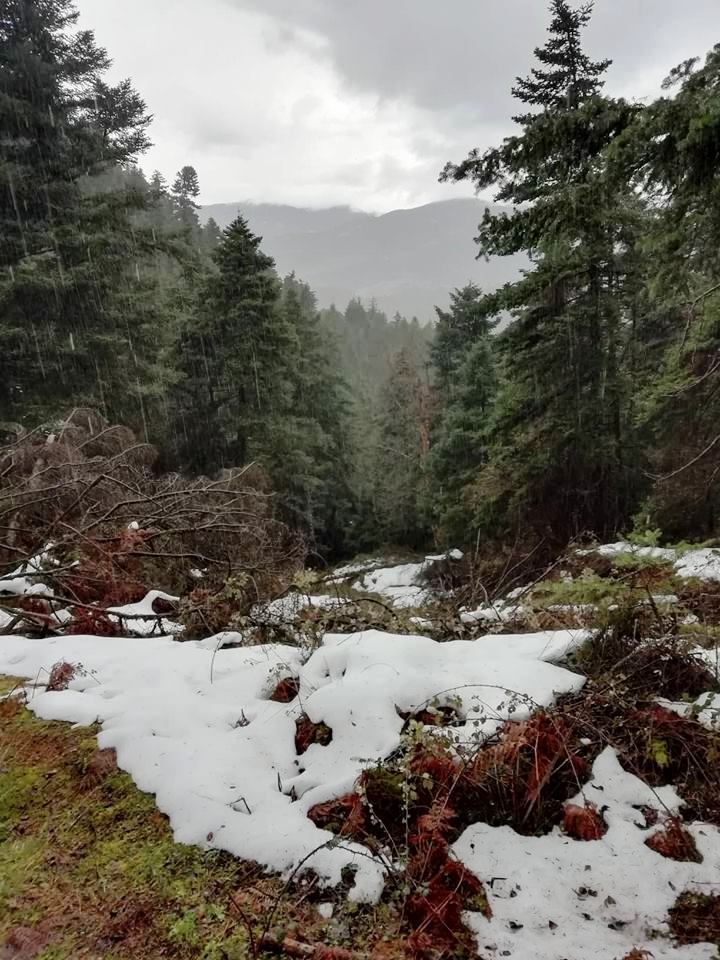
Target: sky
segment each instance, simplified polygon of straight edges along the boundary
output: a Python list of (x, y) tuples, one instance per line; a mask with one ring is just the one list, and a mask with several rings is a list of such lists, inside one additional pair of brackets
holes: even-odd
[[(473, 194), (469, 185), (438, 184), (438, 173), (448, 160), (460, 161), (473, 148), (490, 146), (512, 131), (513, 102), (509, 92), (516, 76), (530, 70), (533, 47), (543, 43), (548, 16), (545, 0), (121, 0), (76, 0), (83, 27), (92, 29), (113, 58), (112, 78), (130, 77), (155, 118), (150, 134), (155, 146), (140, 162), (148, 174), (157, 168), (169, 179), (186, 163), (198, 169), (202, 203), (253, 201), (312, 207), (347, 205), (373, 213)], [(612, 57), (607, 92), (641, 100), (657, 95), (662, 79), (676, 63), (703, 54), (720, 39), (720, 0), (597, 0), (593, 21), (587, 33), (587, 49), (596, 58)]]

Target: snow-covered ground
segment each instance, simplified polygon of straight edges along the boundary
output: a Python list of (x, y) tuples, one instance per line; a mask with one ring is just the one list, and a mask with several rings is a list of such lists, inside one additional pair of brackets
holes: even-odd
[(661, 826), (647, 827), (640, 807), (658, 810), (661, 820), (677, 812), (683, 802), (672, 787), (651, 788), (621, 768), (614, 750), (608, 748), (596, 759), (591, 780), (571, 803), (584, 805), (586, 799), (601, 808), (609, 830), (599, 841), (576, 841), (556, 829), (549, 836), (523, 837), (509, 827), (493, 827), (480, 823), (467, 828), (454, 846), (454, 853), (478, 876), (495, 879), (486, 886), (493, 915), (490, 921), (478, 914), (470, 914), (481, 955), (531, 960), (620, 960), (635, 947), (656, 960), (708, 960), (717, 956), (717, 948), (708, 944), (679, 947), (651, 935), (651, 930), (667, 934), (666, 916), (682, 890), (704, 893), (720, 892), (720, 829), (703, 823), (687, 827), (703, 858), (702, 863), (680, 862), (663, 857), (644, 844)]
[(380, 595), (397, 608), (405, 608), (422, 606), (438, 598), (426, 582), (428, 575), (437, 564), (447, 561), (458, 562), (464, 557), (460, 550), (452, 550), (445, 554), (428, 556), (421, 562), (401, 564), (371, 570), (353, 585), (356, 590)]
[[(198, 643), (179, 644), (168, 638), (108, 638), (67, 636), (40, 640), (17, 637), (0, 637), (0, 672), (43, 682), (57, 661), (80, 665), (68, 691), (31, 690), (30, 708), (43, 718), (83, 724), (102, 723), (99, 746), (116, 748), (119, 765), (128, 771), (141, 789), (155, 794), (159, 808), (169, 816), (178, 841), (220, 848), (278, 871), (290, 871), (304, 859), (329, 883), (339, 883), (343, 867), (351, 863), (357, 870), (353, 898), (375, 901), (384, 883), (382, 865), (355, 844), (338, 844), (333, 835), (316, 827), (305, 815), (312, 805), (348, 793), (361, 769), (392, 753), (399, 746), (403, 721), (399, 713), (416, 711), (433, 702), (452, 702), (465, 723), (454, 731), (465, 740), (487, 735), (508, 718), (522, 719), (538, 706), (552, 703), (558, 694), (579, 690), (583, 678), (553, 663), (583, 639), (582, 633), (568, 631), (439, 643), (427, 638), (371, 632), (331, 637), (304, 663), (300, 649), (280, 645), (213, 651)], [(331, 744), (314, 744), (300, 757), (294, 750), (295, 722), (302, 712), (333, 729)], [(292, 676), (300, 678), (300, 696), (288, 705), (269, 700), (279, 680)]]
[[(145, 636), (134, 638), (63, 636), (39, 639), (0, 635), (0, 673), (28, 678), (29, 707), (41, 717), (84, 725), (100, 722), (99, 746), (116, 748), (119, 763), (170, 819), (177, 841), (225, 850), (288, 876), (302, 864), (331, 886), (339, 883), (348, 865), (356, 871), (351, 899), (375, 902), (384, 889), (386, 865), (366, 848), (317, 827), (306, 815), (313, 806), (349, 793), (362, 770), (395, 753), (402, 740), (405, 717), (434, 706), (451, 706), (457, 720), (441, 732), (458, 745), (481, 744), (509, 719), (522, 720), (564, 694), (580, 691), (584, 679), (564, 666), (567, 656), (592, 637), (592, 630), (568, 630), (489, 635), (441, 643), (426, 637), (377, 632), (325, 636), (318, 649), (280, 644), (247, 647), (242, 633), (227, 631), (199, 642), (177, 643), (171, 636), (181, 628), (152, 608), (155, 601), (175, 602), (175, 597), (153, 590), (141, 603), (107, 611), (112, 617), (137, 617), (128, 626)], [(638, 807), (657, 809), (660, 823), (683, 805), (672, 786), (654, 790), (624, 771), (609, 748), (596, 759), (591, 777), (574, 802), (592, 801), (601, 811), (609, 829), (601, 840), (577, 841), (558, 828), (545, 837), (525, 837), (510, 828), (477, 823), (465, 829), (453, 851), (484, 883), (493, 917), (468, 914), (481, 956), (536, 960), (619, 960), (636, 947), (658, 960), (710, 960), (717, 951), (707, 944), (679, 947), (664, 937), (668, 910), (683, 890), (720, 894), (720, 830), (703, 823), (688, 826), (703, 858), (702, 863), (669, 861), (644, 844), (658, 826), (648, 827)], [(335, 570), (327, 582), (352, 583), (355, 589), (378, 595), (397, 608), (429, 605), (439, 599), (426, 574), (444, 555), (415, 563), (380, 566), (376, 560)], [(595, 548), (608, 557), (625, 553), (672, 562), (678, 576), (720, 580), (720, 550), (677, 551), (619, 543)], [(295, 624), (304, 611), (336, 608), (348, 604), (339, 585), (336, 596), (288, 595), (252, 608), (252, 620), (269, 625)], [(503, 600), (461, 612), (461, 621), (487, 630), (522, 616), (527, 588), (517, 588)], [(720, 728), (720, 694), (705, 694), (694, 703), (662, 703), (684, 715), (694, 715), (711, 730)], [(296, 754), (296, 721), (303, 715), (332, 729), (332, 740)], [(57, 662), (73, 663), (77, 671), (67, 691), (46, 692), (43, 685)], [(4, 581), (13, 593), (38, 593), (39, 562)], [(300, 681), (298, 698), (286, 704), (269, 699), (280, 681), (292, 677)], [(554, 612), (592, 614), (593, 604), (556, 606)], [(697, 656), (717, 671), (719, 650), (700, 650)], [(419, 632), (432, 626), (424, 612), (414, 619)], [(654, 603), (673, 607), (677, 596), (657, 596)]]
[(720, 581), (720, 548), (704, 548), (687, 550), (680, 553), (672, 548), (637, 546), (623, 540), (616, 543), (601, 545), (579, 553), (597, 553), (601, 555), (611, 557), (624, 554), (642, 558), (668, 561), (673, 563), (676, 575), (686, 579), (696, 578), (703, 580)]
[(309, 609), (335, 609), (347, 606), (348, 601), (345, 597), (328, 595), (312, 595), (294, 592), (271, 601), (255, 604), (251, 611), (251, 616), (254, 622), (272, 625), (287, 624), (296, 621), (301, 613)]

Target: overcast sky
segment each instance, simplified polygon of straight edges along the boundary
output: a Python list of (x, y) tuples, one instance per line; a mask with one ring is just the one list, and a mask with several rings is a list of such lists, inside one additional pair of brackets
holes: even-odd
[[(204, 203), (250, 200), (318, 207), (341, 204), (378, 212), (471, 193), (467, 186), (438, 185), (436, 176), (447, 159), (461, 160), (471, 147), (491, 145), (512, 128), (507, 118), (514, 107), (508, 91), (516, 75), (531, 67), (533, 47), (544, 40), (547, 12), (544, 0), (121, 0), (77, 0), (83, 26), (92, 28), (114, 60), (113, 76), (130, 76), (155, 117), (151, 133), (155, 146), (141, 164), (149, 172), (158, 167), (169, 179), (186, 162), (198, 168)], [(720, 0), (597, 0), (595, 17), (586, 41), (593, 56), (614, 58), (607, 90), (641, 99), (654, 94), (671, 66), (720, 42)]]

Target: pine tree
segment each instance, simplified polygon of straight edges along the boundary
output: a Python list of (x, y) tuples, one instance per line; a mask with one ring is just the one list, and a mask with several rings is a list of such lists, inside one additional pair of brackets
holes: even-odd
[(631, 180), (638, 191), (653, 199), (654, 214), (648, 221), (643, 246), (648, 295), (636, 323), (635, 379), (641, 388), (638, 413), (644, 449), (650, 454), (646, 473), (658, 477), (640, 514), (645, 527), (660, 527), (667, 536), (679, 539), (716, 535), (720, 521), (720, 446), (717, 442), (720, 417), (718, 358), (720, 347), (720, 45), (715, 46), (702, 65), (695, 59), (677, 66), (664, 83), (666, 94), (644, 109), (611, 152), (616, 177)]
[(181, 376), (174, 398), (177, 414), (181, 461), (186, 468), (212, 473), (224, 466), (242, 466), (263, 453), (269, 424), (289, 408), (291, 389), (288, 370), (291, 360), (292, 334), (279, 303), (279, 285), (273, 272), (274, 262), (260, 250), (260, 239), (250, 231), (245, 220), (239, 216), (223, 233), (221, 242), (214, 255), (215, 270), (199, 287), (194, 310), (188, 318), (177, 345), (176, 364)]
[(151, 246), (151, 239), (133, 228), (131, 216), (145, 207), (145, 194), (131, 187), (108, 192), (98, 190), (94, 181), (113, 167), (127, 163), (148, 146), (146, 130), (151, 118), (127, 80), (112, 88), (101, 79), (110, 64), (106, 52), (97, 46), (90, 31), (73, 32), (78, 16), (71, 0), (5, 0), (0, 25), (0, 70), (3, 80), (0, 114), (3, 143), (0, 164), (0, 313), (4, 347), (0, 363), (0, 404), (8, 417), (38, 420), (70, 404), (92, 403), (114, 417), (124, 416), (132, 425), (142, 419), (140, 388), (153, 376), (148, 368), (147, 333), (158, 321), (141, 273), (138, 278), (138, 261)]
[(443, 411), (435, 430), (429, 463), (430, 485), (429, 509), (437, 524), (436, 534), (440, 540), (448, 545), (468, 540), (468, 517), (472, 509), (464, 500), (464, 496), (487, 461), (489, 455), (490, 423), (498, 385), (492, 342), (488, 332), (471, 343), (459, 369), (454, 373), (451, 399)]
[(342, 549), (344, 530), (352, 513), (352, 498), (349, 485), (350, 459), (347, 440), (349, 408), (348, 391), (340, 373), (337, 353), (333, 341), (321, 332), (315, 296), (307, 285), (292, 275), (284, 279), (282, 308), (293, 338), (289, 378), (291, 389), (290, 406), (283, 416), (275, 418), (268, 436), (266, 461), (283, 515), (295, 528), (304, 530), (316, 550), (326, 555), (339, 553)]
[(526, 104), (539, 107), (546, 111), (575, 109), (583, 102), (597, 95), (604, 85), (603, 76), (611, 64), (610, 60), (592, 62), (582, 48), (582, 32), (592, 17), (593, 3), (587, 3), (577, 9), (573, 9), (566, 0), (552, 0), (550, 5), (551, 19), (549, 27), (550, 38), (544, 47), (535, 49), (534, 54), (541, 66), (532, 69), (529, 78), (518, 78), (512, 92), (515, 97)]
[(220, 242), (222, 237), (222, 233), (216, 221), (211, 217), (203, 227), (201, 233), (201, 246), (204, 252), (211, 255), (216, 249)]
[(199, 227), (199, 220), (197, 214), (198, 205), (195, 201), (200, 193), (199, 182), (197, 172), (193, 166), (186, 165), (178, 173), (172, 187), (171, 194), (176, 207), (176, 215), (179, 223), (184, 227), (192, 231), (197, 231)]
[(484, 308), (482, 291), (475, 284), (468, 284), (464, 288), (456, 290), (450, 295), (451, 303), (449, 312), (436, 307), (437, 320), (435, 334), (430, 353), (435, 373), (435, 381), (442, 400), (447, 401), (452, 396), (460, 368), (464, 363), (466, 355), (476, 341), (487, 336), (495, 325)]
[(537, 52), (540, 64), (527, 80), (516, 83), (515, 93), (525, 104), (542, 109), (516, 117), (521, 132), (482, 154), (474, 150), (463, 164), (447, 166), (443, 177), (456, 180), (471, 179), (479, 191), (495, 185), (496, 199), (516, 205), (510, 214), (485, 213), (478, 239), (480, 256), (529, 252), (534, 266), (522, 280), (485, 299), (484, 310), (491, 316), (506, 308), (515, 311), (515, 320), (502, 338), (504, 381), (495, 411), (491, 458), (474, 482), (475, 521), (492, 533), (509, 535), (519, 527), (561, 540), (587, 529), (608, 535), (626, 520), (632, 502), (630, 408), (619, 362), (622, 334), (633, 312), (639, 282), (633, 274), (641, 209), (627, 185), (607, 175), (606, 149), (632, 122), (638, 111), (621, 100), (602, 98), (599, 93), (608, 61), (591, 62), (580, 49), (580, 33), (590, 17), (590, 5), (574, 12), (564, 0), (553, 0), (549, 43)]
[(429, 450), (429, 429), (432, 412), (429, 388), (422, 381), (416, 367), (406, 352), (402, 350), (393, 360), (390, 374), (381, 392), (376, 432), (376, 447), (372, 463), (374, 476), (372, 504), (379, 541), (388, 544), (401, 544), (420, 548), (428, 538), (428, 525), (424, 507), (427, 457)]

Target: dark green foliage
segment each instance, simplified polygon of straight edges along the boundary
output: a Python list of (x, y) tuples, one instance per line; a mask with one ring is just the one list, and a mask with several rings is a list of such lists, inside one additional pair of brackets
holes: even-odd
[(470, 512), (474, 528), (509, 538), (522, 529), (562, 540), (588, 528), (606, 535), (625, 522), (630, 505), (631, 443), (626, 432), (630, 413), (620, 360), (623, 327), (633, 308), (636, 291), (634, 251), (641, 211), (627, 186), (607, 176), (603, 150), (632, 123), (637, 110), (624, 102), (598, 96), (608, 61), (592, 64), (579, 47), (580, 31), (589, 18), (590, 6), (574, 13), (563, 0), (554, 0), (549, 44), (536, 52), (541, 64), (526, 81), (519, 81), (514, 92), (525, 104), (543, 109), (516, 118), (521, 132), (482, 154), (475, 150), (464, 163), (445, 168), (445, 179), (470, 179), (479, 191), (495, 186), (497, 199), (517, 205), (511, 214), (496, 215), (487, 210), (477, 239), (481, 256), (530, 252), (533, 265), (522, 280), (485, 299), (482, 306), (489, 317), (509, 308), (516, 318), (500, 339), (503, 378), (489, 437), (489, 457), (463, 496), (474, 505)]
[(466, 351), (464, 360), (455, 377), (455, 386), (451, 397), (440, 417), (435, 432), (429, 463), (432, 480), (430, 492), (430, 510), (438, 525), (436, 533), (445, 544), (464, 543), (468, 537), (468, 515), (470, 507), (464, 500), (464, 491), (468, 488), (487, 461), (491, 418), (497, 390), (497, 380), (493, 344), (488, 334), (474, 341)]
[(593, 63), (582, 48), (582, 30), (590, 21), (594, 3), (587, 3), (576, 9), (572, 8), (566, 0), (552, 0), (550, 7), (552, 17), (549, 29), (551, 35), (545, 47), (535, 49), (534, 54), (542, 67), (532, 69), (529, 78), (518, 78), (513, 94), (524, 103), (547, 110), (564, 110), (573, 108), (598, 93), (604, 84), (602, 77), (611, 63), (610, 59)]
[(288, 406), (291, 388), (286, 376), (292, 333), (279, 306), (279, 285), (272, 271), (274, 262), (259, 249), (260, 239), (251, 233), (244, 218), (238, 217), (225, 231), (214, 257), (216, 269), (200, 282), (194, 308), (180, 335), (175, 362), (181, 377), (176, 396), (181, 461), (185, 468), (212, 473), (223, 467), (246, 465), (259, 451), (267, 435), (267, 424)]
[(379, 542), (421, 547), (428, 539), (428, 522), (424, 505), (432, 396), (408, 353), (402, 351), (394, 358), (390, 374), (382, 390), (373, 438), (374, 446), (368, 454), (374, 480), (372, 487), (366, 490), (363, 505), (366, 515), (373, 517)]
[(31, 419), (77, 403), (94, 403), (115, 419), (141, 425), (143, 384), (149, 381), (148, 332), (159, 321), (148, 291), (153, 284), (138, 265), (151, 246), (151, 237), (133, 226), (132, 216), (147, 204), (143, 190), (129, 184), (103, 193), (93, 189), (94, 178), (114, 167), (128, 163), (148, 146), (146, 107), (127, 80), (112, 88), (101, 79), (110, 62), (89, 31), (72, 32), (78, 17), (71, 1), (7, 0), (0, 23), (0, 73), (3, 85), (0, 100), (0, 125), (3, 135), (0, 165), (0, 307), (3, 335), (0, 404), (5, 415), (15, 419)]
[(294, 337), (289, 359), (290, 403), (285, 416), (276, 419), (268, 439), (266, 458), (283, 516), (291, 525), (307, 532), (317, 551), (336, 555), (342, 551), (346, 529), (352, 515), (353, 499), (350, 482), (351, 456), (348, 439), (350, 404), (348, 389), (341, 375), (336, 343), (321, 330), (314, 293), (292, 275), (283, 282), (282, 310)]
[(185, 228), (195, 231), (199, 229), (199, 221), (197, 213), (198, 206), (196, 200), (200, 192), (198, 176), (194, 167), (187, 165), (179, 171), (173, 184), (171, 192), (175, 205), (178, 222)]
[(490, 318), (484, 306), (482, 291), (472, 283), (452, 293), (449, 312), (436, 307), (437, 319), (434, 338), (430, 351), (435, 374), (435, 382), (443, 400), (449, 400), (458, 385), (460, 367), (464, 364), (466, 354), (471, 345), (481, 338), (486, 338), (495, 325)]
[(647, 275), (647, 301), (637, 327), (642, 362), (638, 364), (641, 386), (640, 425), (655, 481), (642, 513), (648, 526), (659, 525), (671, 537), (711, 536), (717, 532), (720, 515), (718, 424), (720, 413), (717, 398), (720, 333), (720, 46), (713, 48), (702, 67), (692, 60), (673, 70), (665, 86), (674, 93), (651, 104), (613, 148), (610, 159), (618, 175), (629, 179), (652, 198), (653, 212), (643, 241)]
[(0, 418), (34, 426), (79, 404), (92, 406), (159, 446), (163, 467), (207, 474), (258, 463), (277, 514), (303, 533), (316, 552), (325, 556), (390, 543), (421, 548), (434, 536), (448, 542), (562, 543), (583, 531), (610, 537), (636, 523), (681, 538), (716, 535), (720, 526), (720, 360), (720, 47), (671, 71), (662, 97), (644, 107), (602, 94), (608, 60), (591, 61), (581, 43), (593, 6), (551, 0), (548, 42), (535, 50), (536, 65), (512, 90), (522, 105), (514, 135), (445, 169), (444, 179), (468, 180), (506, 205), (506, 213), (486, 212), (477, 235), (479, 257), (529, 254), (530, 266), (519, 281), (487, 294), (471, 284), (454, 292), (433, 329), (354, 299), (344, 309), (319, 310), (312, 291), (292, 274), (282, 282), (241, 216), (223, 233), (212, 219), (200, 226), (198, 172), (187, 163), (169, 185), (157, 170), (148, 181), (135, 163), (148, 146), (149, 115), (129, 80), (107, 84), (108, 56), (78, 24), (72, 0), (0, 0), (0, 332)]

